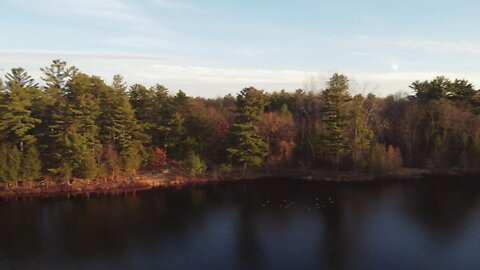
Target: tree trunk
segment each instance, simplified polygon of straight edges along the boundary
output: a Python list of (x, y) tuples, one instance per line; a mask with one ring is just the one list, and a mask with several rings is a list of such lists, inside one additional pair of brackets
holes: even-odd
[(337, 150), (336, 159), (336, 173), (338, 176), (339, 171), (340, 155), (340, 154)]
[(244, 163), (243, 167), (242, 178), (243, 180), (245, 178), (247, 167), (247, 163)]

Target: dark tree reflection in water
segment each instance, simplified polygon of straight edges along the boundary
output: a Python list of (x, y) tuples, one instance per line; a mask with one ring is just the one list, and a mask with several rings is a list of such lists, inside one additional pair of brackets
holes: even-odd
[(480, 183), (474, 179), (434, 179), (399, 182), (391, 181), (349, 184), (320, 183), (278, 179), (252, 182), (235, 182), (185, 188), (152, 191), (123, 196), (100, 196), (84, 198), (34, 200), (0, 204), (0, 269), (441, 269), (480, 269)]

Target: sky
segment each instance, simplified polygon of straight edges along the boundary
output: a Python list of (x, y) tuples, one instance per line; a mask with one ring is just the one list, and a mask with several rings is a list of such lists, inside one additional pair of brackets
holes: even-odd
[(41, 78), (40, 68), (49, 65), (53, 59), (61, 59), (77, 67), (84, 73), (101, 76), (109, 84), (114, 74), (122, 74), (129, 84), (138, 83), (150, 86), (160, 82), (174, 93), (180, 89), (193, 96), (214, 97), (238, 92), (247, 85), (270, 91), (285, 89), (292, 91), (299, 88), (319, 90), (335, 71), (349, 76), (353, 93), (373, 93), (383, 96), (401, 91), (409, 91), (409, 85), (415, 80), (426, 80), (442, 74), (451, 78), (464, 78), (480, 86), (480, 1), (468, 0), (404, 0), (400, 1), (360, 0), (170, 0), (0, 0), (0, 76), (4, 79), (4, 74), (14, 67), (24, 67), (34, 78)]

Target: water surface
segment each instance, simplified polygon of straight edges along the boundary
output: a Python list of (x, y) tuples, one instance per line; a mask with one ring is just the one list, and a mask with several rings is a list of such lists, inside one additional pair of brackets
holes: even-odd
[(473, 179), (437, 179), (396, 182), (392, 181), (350, 184), (319, 183), (278, 179), (252, 182), (225, 183), (177, 189), (167, 189), (144, 192), (125, 196), (101, 196), (86, 198), (33, 200), (13, 203), (0, 203), (0, 269), (268, 269), (480, 269), (480, 182)]

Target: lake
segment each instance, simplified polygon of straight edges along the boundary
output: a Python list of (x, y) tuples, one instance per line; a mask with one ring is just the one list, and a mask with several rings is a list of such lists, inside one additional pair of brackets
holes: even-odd
[(364, 183), (323, 183), (281, 179), (210, 184), (202, 186), (155, 190), (126, 195), (46, 199), (0, 203), (0, 269), (268, 269), (480, 269), (480, 181), (465, 179), (431, 179), (404, 181), (380, 181)]

